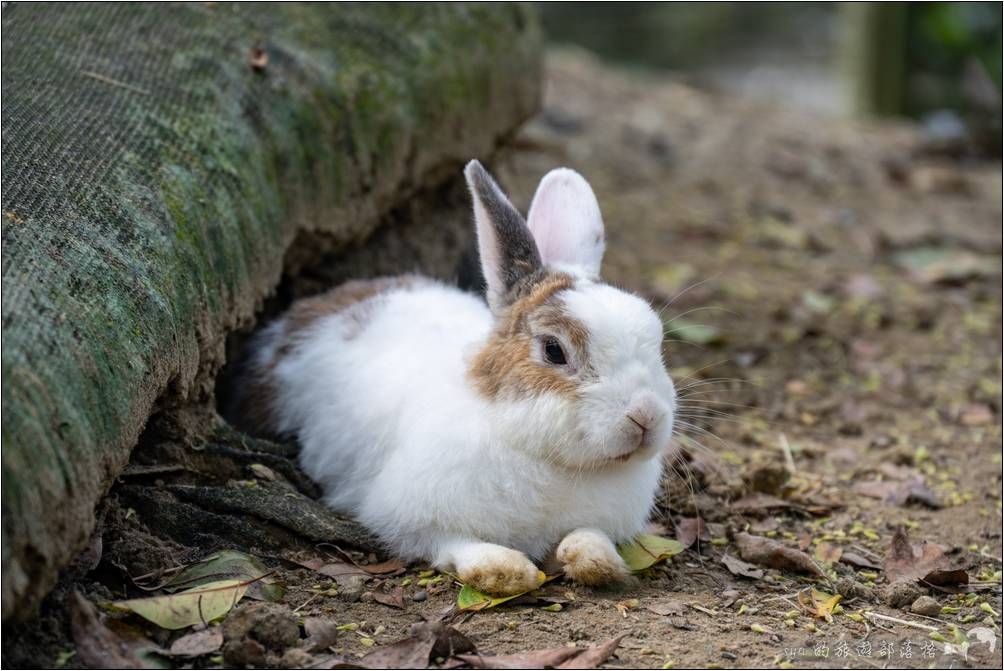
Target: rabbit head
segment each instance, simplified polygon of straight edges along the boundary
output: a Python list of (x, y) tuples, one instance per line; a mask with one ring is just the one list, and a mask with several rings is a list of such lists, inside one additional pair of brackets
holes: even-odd
[(478, 243), (488, 302), (496, 323), (487, 344), (470, 360), (469, 375), (478, 392), (491, 400), (494, 424), (503, 435), (499, 441), (518, 449), (538, 452), (540, 458), (578, 470), (620, 467), (628, 463), (657, 458), (670, 447), (677, 393), (662, 361), (663, 323), (645, 300), (601, 282), (599, 276), (605, 241), (602, 217), (591, 187), (577, 172), (562, 168), (551, 171), (540, 181), (526, 221), (480, 164), (474, 160), (464, 169), (474, 206)]

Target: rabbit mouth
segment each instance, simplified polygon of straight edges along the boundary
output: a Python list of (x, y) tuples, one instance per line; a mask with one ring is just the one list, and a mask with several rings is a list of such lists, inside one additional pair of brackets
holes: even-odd
[(640, 444), (635, 447), (626, 453), (608, 458), (608, 462), (619, 463), (623, 463), (629, 460), (633, 456), (643, 449), (646, 445)]

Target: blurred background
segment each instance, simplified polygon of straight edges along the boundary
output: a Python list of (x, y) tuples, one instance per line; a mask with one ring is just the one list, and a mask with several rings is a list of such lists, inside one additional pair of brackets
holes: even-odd
[(595, 52), (606, 59), (628, 67), (674, 73), (690, 84), (717, 90), (774, 99), (778, 103), (840, 115), (856, 114), (912, 117), (922, 122), (931, 139), (943, 142), (947, 148), (997, 156), (1001, 151), (1001, 120), (1002, 4), (997, 2), (731, 3), (705, 2), (647, 3), (538, 3), (548, 39), (555, 45), (577, 45)]

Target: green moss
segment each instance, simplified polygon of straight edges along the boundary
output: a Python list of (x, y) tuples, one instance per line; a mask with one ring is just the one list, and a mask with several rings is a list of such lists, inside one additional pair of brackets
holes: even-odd
[[(279, 279), (285, 248), (310, 213), (327, 213), (306, 223), (347, 240), (372, 231), (379, 206), (386, 208), (406, 189), (421, 183), (425, 169), (487, 150), (535, 106), (539, 36), (523, 9), (500, 5), (320, 4), (220, 5), (190, 4), (11, 5), (2, 12), (3, 29), (19, 38), (3, 42), (4, 77), (3, 316), (3, 591), (4, 614), (27, 608), (50, 587), (57, 568), (83, 543), (93, 524), (93, 505), (123, 464), (155, 401), (168, 387), (187, 394), (201, 370), (200, 355), (220, 342), (238, 317), (246, 317)], [(270, 59), (264, 71), (253, 71), (244, 55), (256, 43), (264, 44)], [(344, 212), (362, 212), (361, 220), (339, 217)]]

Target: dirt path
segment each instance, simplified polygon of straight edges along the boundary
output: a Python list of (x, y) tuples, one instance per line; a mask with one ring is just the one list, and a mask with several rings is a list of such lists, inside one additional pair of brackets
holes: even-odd
[[(702, 517), (711, 539), (620, 590), (592, 590), (556, 583), (544, 592), (568, 601), (559, 613), (532, 606), (497, 607), (456, 621), (483, 653), (505, 654), (624, 636), (610, 668), (832, 666), (881, 667), (883, 646), (891, 646), (890, 666), (999, 666), (1001, 656), (974, 638), (966, 661), (921, 629), (858, 615), (865, 610), (939, 629), (951, 641), (950, 624), (965, 632), (984, 626), (998, 633), (1001, 608), (1001, 167), (963, 164), (926, 153), (922, 140), (909, 125), (861, 126), (709, 96), (663, 81), (630, 78), (572, 53), (552, 57), (545, 112), (521, 134), (499, 169), (504, 183), (524, 208), (540, 176), (555, 165), (568, 164), (586, 174), (596, 189), (608, 226), (609, 250), (604, 269), (609, 279), (667, 305), (667, 360), (683, 390), (693, 459), (668, 476), (660, 513), (669, 535), (681, 517)], [(798, 594), (813, 583), (794, 573), (770, 569), (757, 581), (733, 575), (720, 563), (723, 554), (737, 555), (733, 534), (747, 531), (830, 560), (842, 551), (882, 565), (896, 528), (902, 524), (914, 539), (947, 545), (952, 563), (968, 567), (970, 579), (990, 582), (974, 597), (931, 592), (946, 612), (927, 619), (903, 611), (928, 589), (889, 590), (880, 570), (822, 562), (844, 600), (832, 623), (800, 612)], [(339, 649), (350, 658), (370, 651), (361, 638), (387, 643), (400, 637), (418, 616), (437, 617), (454, 603), (457, 588), (447, 583), (423, 591), (413, 574), (404, 594), (429, 596), (400, 612), (374, 603), (314, 605), (364, 629)], [(784, 499), (781, 508), (730, 508), (730, 504), (758, 491)], [(901, 506), (874, 497), (906, 492), (913, 477), (924, 484)], [(795, 472), (787, 476), (781, 443), (789, 445)]]
[[(560, 163), (581, 170), (595, 187), (608, 226), (607, 278), (665, 305), (667, 361), (680, 387), (687, 460), (672, 465), (656, 520), (671, 537), (682, 520), (703, 519), (704, 541), (621, 588), (597, 591), (557, 582), (544, 588), (562, 607), (545, 611), (542, 603), (501, 606), (453, 620), (483, 654), (505, 654), (623, 637), (609, 668), (852, 666), (1001, 666), (1001, 170), (999, 164), (969, 163), (941, 155), (908, 125), (864, 126), (747, 102), (708, 96), (664, 80), (637, 78), (604, 68), (581, 54), (552, 55), (545, 112), (521, 133), (498, 167), (503, 183), (524, 209), (541, 174)], [(454, 605), (458, 587), (413, 567), (383, 585), (403, 589), (403, 610), (373, 600), (373, 581), (344, 581), (339, 586), (309, 570), (283, 566), (276, 575), (288, 588), (278, 608), (297, 617), (323, 617), (342, 625), (333, 652), (351, 661), (402, 638), (420, 618), (438, 619)], [(966, 570), (973, 594), (950, 594), (960, 575), (941, 576), (945, 588), (891, 587), (882, 567), (897, 527), (915, 540), (945, 545), (944, 565)], [(721, 561), (742, 554), (736, 535), (744, 532), (812, 555), (827, 576), (821, 581), (768, 566), (755, 579), (733, 574)], [(809, 614), (813, 584), (844, 597), (831, 621)], [(69, 650), (64, 627), (38, 658), (53, 659)], [(937, 601), (927, 618), (909, 612), (912, 602), (927, 593)], [(147, 628), (146, 635), (165, 648), (178, 636)], [(85, 590), (94, 601), (117, 590), (90, 582)], [(980, 627), (998, 637), (994, 651), (970, 632)], [(305, 665), (322, 659), (292, 655), (280, 663)], [(220, 665), (224, 658), (212, 652), (199, 664)], [(80, 664), (80, 655), (62, 659), (69, 668)], [(277, 634), (258, 629), (256, 641)], [(758, 574), (740, 562), (732, 569)]]
[[(619, 663), (626, 666), (676, 666), (880, 665), (880, 639), (897, 644), (890, 665), (930, 665), (915, 652), (930, 632), (897, 625), (887, 632), (839, 615), (830, 623), (802, 615), (784, 624), (803, 585), (789, 573), (768, 572), (767, 579), (752, 581), (731, 576), (719, 561), (723, 553), (736, 554), (734, 543), (716, 545), (731, 533), (749, 529), (812, 553), (821, 545), (885, 557), (896, 527), (958, 551), (957, 562), (997, 584), (966, 607), (954, 595), (934, 595), (947, 610), (936, 623), (895, 610), (908, 596), (889, 594), (882, 578), (837, 561), (846, 613), (865, 608), (928, 625), (1000, 628), (1000, 619), (979, 608), (984, 598), (1000, 613), (1001, 524), (1001, 165), (971, 164), (942, 157), (910, 126), (865, 126), (694, 93), (666, 82), (628, 78), (571, 53), (552, 58), (546, 113), (526, 131), (503, 176), (526, 203), (537, 175), (559, 162), (581, 169), (595, 185), (609, 230), (608, 279), (668, 303), (668, 329), (667, 362), (680, 381), (695, 460), (687, 466), (695, 494), (674, 474), (667, 479), (665, 523), (699, 514), (712, 528), (712, 544), (682, 557), (665, 574), (620, 594), (579, 594), (581, 605), (560, 614), (520, 613), (539, 627), (518, 627), (530, 641), (502, 631), (491, 636), (499, 649), (625, 632)], [(756, 490), (794, 500), (836, 505), (828, 515), (814, 515), (787, 510), (735, 509), (724, 505)], [(972, 665), (1000, 665), (1000, 645), (994, 653), (974, 641), (968, 656)], [(661, 617), (644, 607), (668, 599), (685, 605), (679, 617)], [(880, 497), (902, 498), (904, 478), (921, 478), (925, 487), (899, 506)], [(789, 445), (795, 471), (786, 484), (777, 484), (784, 467), (782, 444)], [(493, 614), (475, 626), (485, 634), (515, 614)], [(641, 601), (622, 618), (612, 605), (632, 597)], [(901, 657), (905, 640), (915, 641), (913, 658)], [(854, 654), (834, 658), (842, 640)], [(775, 635), (751, 631), (758, 624)]]

